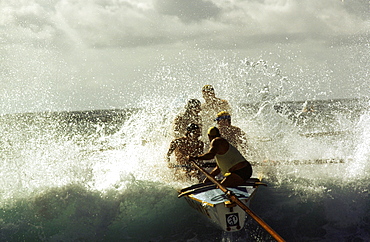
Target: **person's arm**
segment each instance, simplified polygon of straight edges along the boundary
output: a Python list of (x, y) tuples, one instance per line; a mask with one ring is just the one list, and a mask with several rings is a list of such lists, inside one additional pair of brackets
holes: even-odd
[[(216, 165), (216, 166), (210, 173), (211, 176), (214, 177), (218, 175), (221, 171), (219, 167)], [(203, 181), (203, 183), (208, 183), (212, 181), (210, 179), (206, 177)]]
[(222, 107), (223, 105), (222, 109), (225, 111), (229, 112), (229, 114), (232, 114), (232, 110), (230, 105), (227, 100), (222, 100)]
[(181, 127), (182, 123), (182, 119), (181, 116), (178, 116), (174, 119), (173, 124), (173, 128), (174, 136), (177, 138), (181, 137), (182, 133), (180, 132), (182, 132)]
[(220, 168), (216, 165), (216, 166), (210, 173), (210, 175), (215, 176), (216, 176), (221, 172)]
[(199, 152), (200, 154), (204, 152), (204, 142), (201, 141), (199, 149)]
[(199, 142), (194, 151), (189, 157), (191, 156), (195, 156), (196, 158), (196, 156), (204, 153), (204, 142), (200, 141)]
[[(206, 153), (205, 154), (194, 157), (189, 157), (189, 160), (208, 160), (213, 159), (218, 152), (222, 143), (222, 141), (218, 139), (215, 139), (211, 142), (209, 151)], [(210, 175), (213, 176), (217, 176), (221, 171), (217, 164), (216, 163), (216, 167), (211, 171)], [(207, 177), (203, 182), (203, 183), (210, 182), (210, 181)]]
[(245, 150), (245, 152), (247, 152), (249, 148), (248, 144), (248, 140), (247, 135), (244, 131), (239, 128), (237, 133), (237, 137), (238, 141), (237, 141), (239, 145), (241, 150)]
[(208, 152), (201, 155), (195, 156), (189, 156), (189, 160), (210, 160), (214, 158), (217, 153), (218, 149), (218, 144), (217, 140), (213, 140), (210, 145), (210, 148)]
[(169, 149), (167, 153), (167, 162), (170, 162), (170, 157), (173, 152), (177, 147), (178, 142), (176, 141), (178, 140), (175, 140), (171, 141)]

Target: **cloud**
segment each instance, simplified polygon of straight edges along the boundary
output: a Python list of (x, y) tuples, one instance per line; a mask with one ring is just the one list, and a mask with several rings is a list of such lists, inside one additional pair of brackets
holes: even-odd
[[(19, 109), (27, 110), (34, 103), (35, 108), (42, 109), (43, 100), (54, 100), (64, 110), (68, 105), (86, 108), (86, 100), (81, 97), (90, 96), (105, 102), (96, 102), (99, 107), (111, 100), (112, 95), (119, 96), (130, 88), (135, 89), (134, 82), (142, 77), (143, 72), (156, 68), (155, 63), (163, 58), (182, 62), (180, 58), (176, 60), (178, 53), (193, 52), (195, 57), (200, 52), (224, 55), (238, 53), (254, 58), (268, 58), (279, 63), (283, 70), (284, 63), (290, 66), (285, 69), (295, 71), (291, 64), (316, 67), (328, 62), (340, 80), (353, 80), (366, 83), (367, 60), (369, 32), (368, 0), (191, 0), (16, 0), (12, 1), (0, 1), (0, 60), (1, 80), (0, 86), (4, 91), (4, 108), (13, 112), (12, 107), (23, 104)], [(47, 105), (52, 109), (57, 105), (50, 101)], [(356, 75), (360, 78), (351, 78)]]
[(32, 0), (28, 1), (1, 1), (0, 6), (0, 27), (2, 31), (1, 37), (5, 43), (26, 43), (37, 46), (56, 46), (61, 48), (76, 45), (98, 48), (112, 48), (119, 47), (128, 48), (140, 46), (185, 44), (202, 46), (212, 48), (232, 48), (236, 46), (243, 47), (243, 43), (256, 43), (276, 41), (283, 42), (288, 39), (300, 41), (316, 39), (320, 41), (338, 36), (368, 34), (369, 22), (369, 15), (367, 11), (369, 5), (367, 0), (350, 1), (346, 0), (256, 0), (242, 1), (220, 0), (107, 0), (57, 0), (51, 1)]
[(182, 21), (188, 23), (195, 22), (199, 22), (208, 19), (217, 18), (221, 12), (221, 8), (217, 7), (214, 3), (210, 1), (194, 0), (188, 0), (184, 1), (180, 0), (154, 0), (155, 10), (160, 14), (168, 15), (177, 17)]
[(56, 35), (55, 31), (57, 30), (48, 16), (50, 15), (49, 9), (45, 8), (34, 2), (31, 1), (26, 4), (15, 2), (8, 3), (4, 2), (0, 2), (0, 26), (1, 30), (0, 38), (4, 39), (3, 43), (19, 44), (30, 43), (35, 46), (45, 45), (45, 41), (48, 41)]

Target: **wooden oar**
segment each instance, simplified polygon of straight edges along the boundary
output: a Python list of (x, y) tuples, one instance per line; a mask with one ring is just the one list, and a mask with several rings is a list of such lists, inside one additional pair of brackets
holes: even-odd
[(240, 207), (249, 215), (263, 228), (277, 241), (279, 242), (286, 241), (278, 234), (265, 222), (258, 216), (247, 206), (240, 200), (238, 199), (236, 195), (234, 195), (232, 191), (230, 191), (219, 182), (213, 177), (205, 170), (201, 167), (193, 160), (191, 160), (196, 168), (205, 174), (208, 179), (217, 185), (219, 189), (220, 189), (227, 195), (230, 200), (234, 202)]

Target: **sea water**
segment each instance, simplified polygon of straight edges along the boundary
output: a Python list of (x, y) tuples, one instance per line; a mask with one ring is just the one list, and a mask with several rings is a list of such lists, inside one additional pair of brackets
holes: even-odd
[[(368, 241), (370, 237), (370, 199), (369, 195), (370, 169), (370, 114), (367, 98), (328, 100), (309, 100), (315, 110), (301, 119), (297, 119), (305, 100), (289, 100), (293, 85), (275, 67), (260, 60), (255, 62), (243, 60), (223, 60), (214, 64), (219, 67), (203, 75), (210, 75), (216, 70), (219, 79), (181, 82), (177, 67), (161, 68), (149, 78), (161, 78), (167, 87), (162, 89), (151, 88), (150, 82), (146, 87), (152, 92), (139, 99), (136, 109), (92, 110), (73, 112), (50, 112), (9, 114), (0, 116), (0, 173), (0, 241), (260, 241), (258, 227), (248, 218), (246, 228), (236, 233), (222, 232), (194, 210), (182, 199), (177, 198), (177, 190), (192, 184), (197, 181), (178, 181), (167, 166), (165, 155), (172, 139), (171, 124), (175, 115), (182, 111), (188, 98), (201, 98), (201, 84), (213, 84), (218, 94), (229, 101), (233, 109), (233, 122), (247, 133), (249, 146), (252, 151), (248, 157), (254, 167), (253, 177), (261, 177), (268, 186), (260, 188), (251, 204), (251, 209), (287, 241)], [(269, 93), (268, 88), (261, 84), (266, 78), (270, 80), (270, 88), (279, 92)], [(191, 77), (190, 66), (185, 72)]]

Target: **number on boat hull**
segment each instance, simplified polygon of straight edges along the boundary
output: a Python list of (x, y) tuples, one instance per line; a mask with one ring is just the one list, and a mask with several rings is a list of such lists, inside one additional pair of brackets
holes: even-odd
[(238, 213), (234, 213), (230, 214), (226, 214), (226, 223), (228, 228), (231, 227), (235, 226), (240, 227), (239, 222), (239, 217)]

